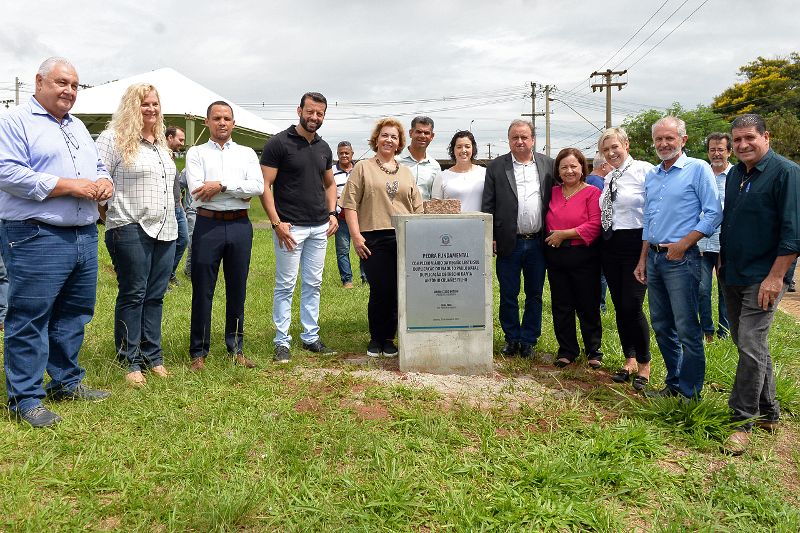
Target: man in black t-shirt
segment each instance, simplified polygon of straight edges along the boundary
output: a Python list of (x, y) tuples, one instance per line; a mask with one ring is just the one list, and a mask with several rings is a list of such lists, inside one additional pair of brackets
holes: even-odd
[(299, 267), (302, 275), (300, 317), (303, 330), (301, 337), (304, 349), (319, 353), (334, 353), (320, 340), (318, 327), (320, 291), (328, 237), (334, 234), (338, 227), (336, 208), (336, 186), (332, 170), (332, 152), (329, 145), (315, 132), (322, 124), (328, 103), (322, 94), (310, 92), (304, 95), (297, 110), (299, 122), (269, 139), (262, 152), (261, 165), (265, 187), (260, 199), (273, 227), (273, 240), (276, 260), (273, 317), (276, 329), (274, 361), (281, 363), (288, 362), (291, 358), (289, 349), (292, 299)]

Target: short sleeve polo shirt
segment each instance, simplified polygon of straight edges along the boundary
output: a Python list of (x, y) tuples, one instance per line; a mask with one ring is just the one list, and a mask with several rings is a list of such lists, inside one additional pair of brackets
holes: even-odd
[(273, 192), (276, 210), (281, 221), (300, 226), (317, 226), (329, 222), (329, 210), (327, 205), (323, 180), (324, 173), (332, 168), (333, 156), (329, 146), (317, 133), (310, 143), (298, 133), (294, 125), (269, 139), (265, 145), (260, 161), (261, 165), (277, 169), (277, 175), (273, 185)]

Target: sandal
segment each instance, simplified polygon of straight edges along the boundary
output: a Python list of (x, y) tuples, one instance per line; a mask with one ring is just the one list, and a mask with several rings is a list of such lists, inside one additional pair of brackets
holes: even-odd
[(635, 390), (640, 391), (644, 390), (647, 386), (649, 379), (646, 377), (640, 375), (636, 375), (633, 379), (632, 385)]
[(629, 381), (630, 377), (630, 371), (624, 368), (620, 368), (616, 373), (612, 375), (611, 380), (617, 383), (624, 383)]

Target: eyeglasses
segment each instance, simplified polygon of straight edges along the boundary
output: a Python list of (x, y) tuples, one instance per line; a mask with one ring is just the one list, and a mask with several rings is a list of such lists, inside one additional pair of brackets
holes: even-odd
[(709, 148), (707, 152), (713, 154), (716, 153), (722, 154), (727, 153), (728, 150), (727, 149), (719, 148)]
[(79, 144), (77, 140), (71, 132), (67, 129), (65, 124), (61, 124), (60, 128), (62, 132), (67, 140), (76, 150), (79, 149)]

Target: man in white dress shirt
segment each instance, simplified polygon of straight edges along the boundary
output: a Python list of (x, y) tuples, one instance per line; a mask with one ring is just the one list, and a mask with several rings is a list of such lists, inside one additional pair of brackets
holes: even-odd
[(252, 369), (256, 365), (243, 356), (243, 331), (244, 309), (253, 235), (252, 225), (248, 217), (250, 198), (263, 193), (264, 183), (257, 156), (251, 148), (238, 145), (230, 139), (235, 124), (232, 107), (224, 101), (216, 101), (208, 107), (206, 122), (211, 137), (206, 144), (190, 148), (186, 158), (187, 183), (197, 215), (192, 241), (191, 277), (193, 290), (189, 352), (192, 359), (190, 370), (201, 371), (210, 348), (210, 337), (212, 302), (220, 265), (223, 260), (226, 289), (226, 311), (225, 340), (228, 353), (234, 357), (235, 363)]
[(431, 200), (434, 180), (441, 175), (441, 167), (435, 159), (427, 157), (427, 149), (434, 137), (434, 121), (428, 116), (418, 116), (412, 120), (409, 132), (410, 140), (406, 153), (396, 159), (399, 163), (409, 168), (414, 176), (423, 200)]

